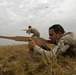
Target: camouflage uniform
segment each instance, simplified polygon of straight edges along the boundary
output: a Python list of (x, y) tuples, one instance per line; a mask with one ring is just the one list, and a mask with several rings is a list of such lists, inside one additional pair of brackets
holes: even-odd
[(40, 37), (40, 34), (37, 29), (33, 28), (31, 28), (27, 30), (27, 32), (28, 34), (33, 33), (32, 37)]
[(57, 45), (50, 51), (47, 51), (43, 49), (36, 45), (34, 48), (34, 52), (42, 55), (43, 54), (45, 53), (47, 56), (51, 56), (49, 55), (54, 56), (58, 56), (64, 54), (62, 53), (67, 53), (68, 50), (69, 54), (71, 52), (75, 53), (74, 55), (76, 55), (76, 39), (76, 35), (74, 33), (70, 32), (66, 33), (64, 33), (62, 37), (58, 40), (56, 40)]

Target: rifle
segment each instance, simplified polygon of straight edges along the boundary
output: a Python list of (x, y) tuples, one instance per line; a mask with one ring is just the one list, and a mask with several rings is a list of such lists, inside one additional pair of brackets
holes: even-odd
[(29, 29), (23, 29), (20, 31), (26, 31), (26, 33), (29, 33)]
[(27, 31), (29, 29), (23, 29), (20, 31)]
[(50, 40), (47, 40), (43, 38), (39, 38), (35, 37), (37, 38), (31, 37), (19, 36), (12, 36), (14, 37), (10, 36), (0, 36), (0, 38), (8, 39), (18, 41), (29, 42), (30, 41), (29, 38), (33, 39), (35, 41), (36, 45), (41, 46), (45, 44), (50, 42)]

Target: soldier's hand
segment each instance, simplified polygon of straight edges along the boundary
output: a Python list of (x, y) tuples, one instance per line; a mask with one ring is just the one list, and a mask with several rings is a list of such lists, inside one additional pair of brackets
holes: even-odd
[(34, 48), (36, 44), (35, 41), (30, 38), (29, 39), (28, 47), (31, 49), (33, 49)]

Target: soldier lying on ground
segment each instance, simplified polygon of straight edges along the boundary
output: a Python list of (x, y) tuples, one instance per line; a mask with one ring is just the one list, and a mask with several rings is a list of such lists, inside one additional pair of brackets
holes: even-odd
[(47, 51), (41, 48), (37, 45), (36, 44), (34, 41), (35, 40), (30, 39), (30, 42), (28, 44), (29, 48), (31, 46), (33, 48), (34, 52), (39, 54), (42, 55), (45, 53), (47, 57), (52, 56), (56, 56), (56, 57), (61, 55), (65, 56), (63, 55), (75, 56), (76, 54), (76, 37), (74, 33), (72, 32), (68, 32), (66, 33), (63, 28), (60, 24), (56, 24), (52, 26), (49, 28), (49, 39), (51, 39), (51, 43), (54, 43), (56, 45), (53, 49), (49, 51), (50, 50)]

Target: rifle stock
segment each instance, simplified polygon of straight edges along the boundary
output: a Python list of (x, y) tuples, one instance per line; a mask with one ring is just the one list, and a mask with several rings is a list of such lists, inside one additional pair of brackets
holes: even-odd
[(30, 41), (29, 38), (33, 39), (38, 46), (42, 46), (43, 44), (50, 43), (48, 41), (50, 40), (46, 40), (43, 38), (37, 38), (31, 37), (19, 36), (13, 36), (15, 37), (7, 36), (0, 36), (0, 38), (8, 39), (18, 41), (29, 42)]

